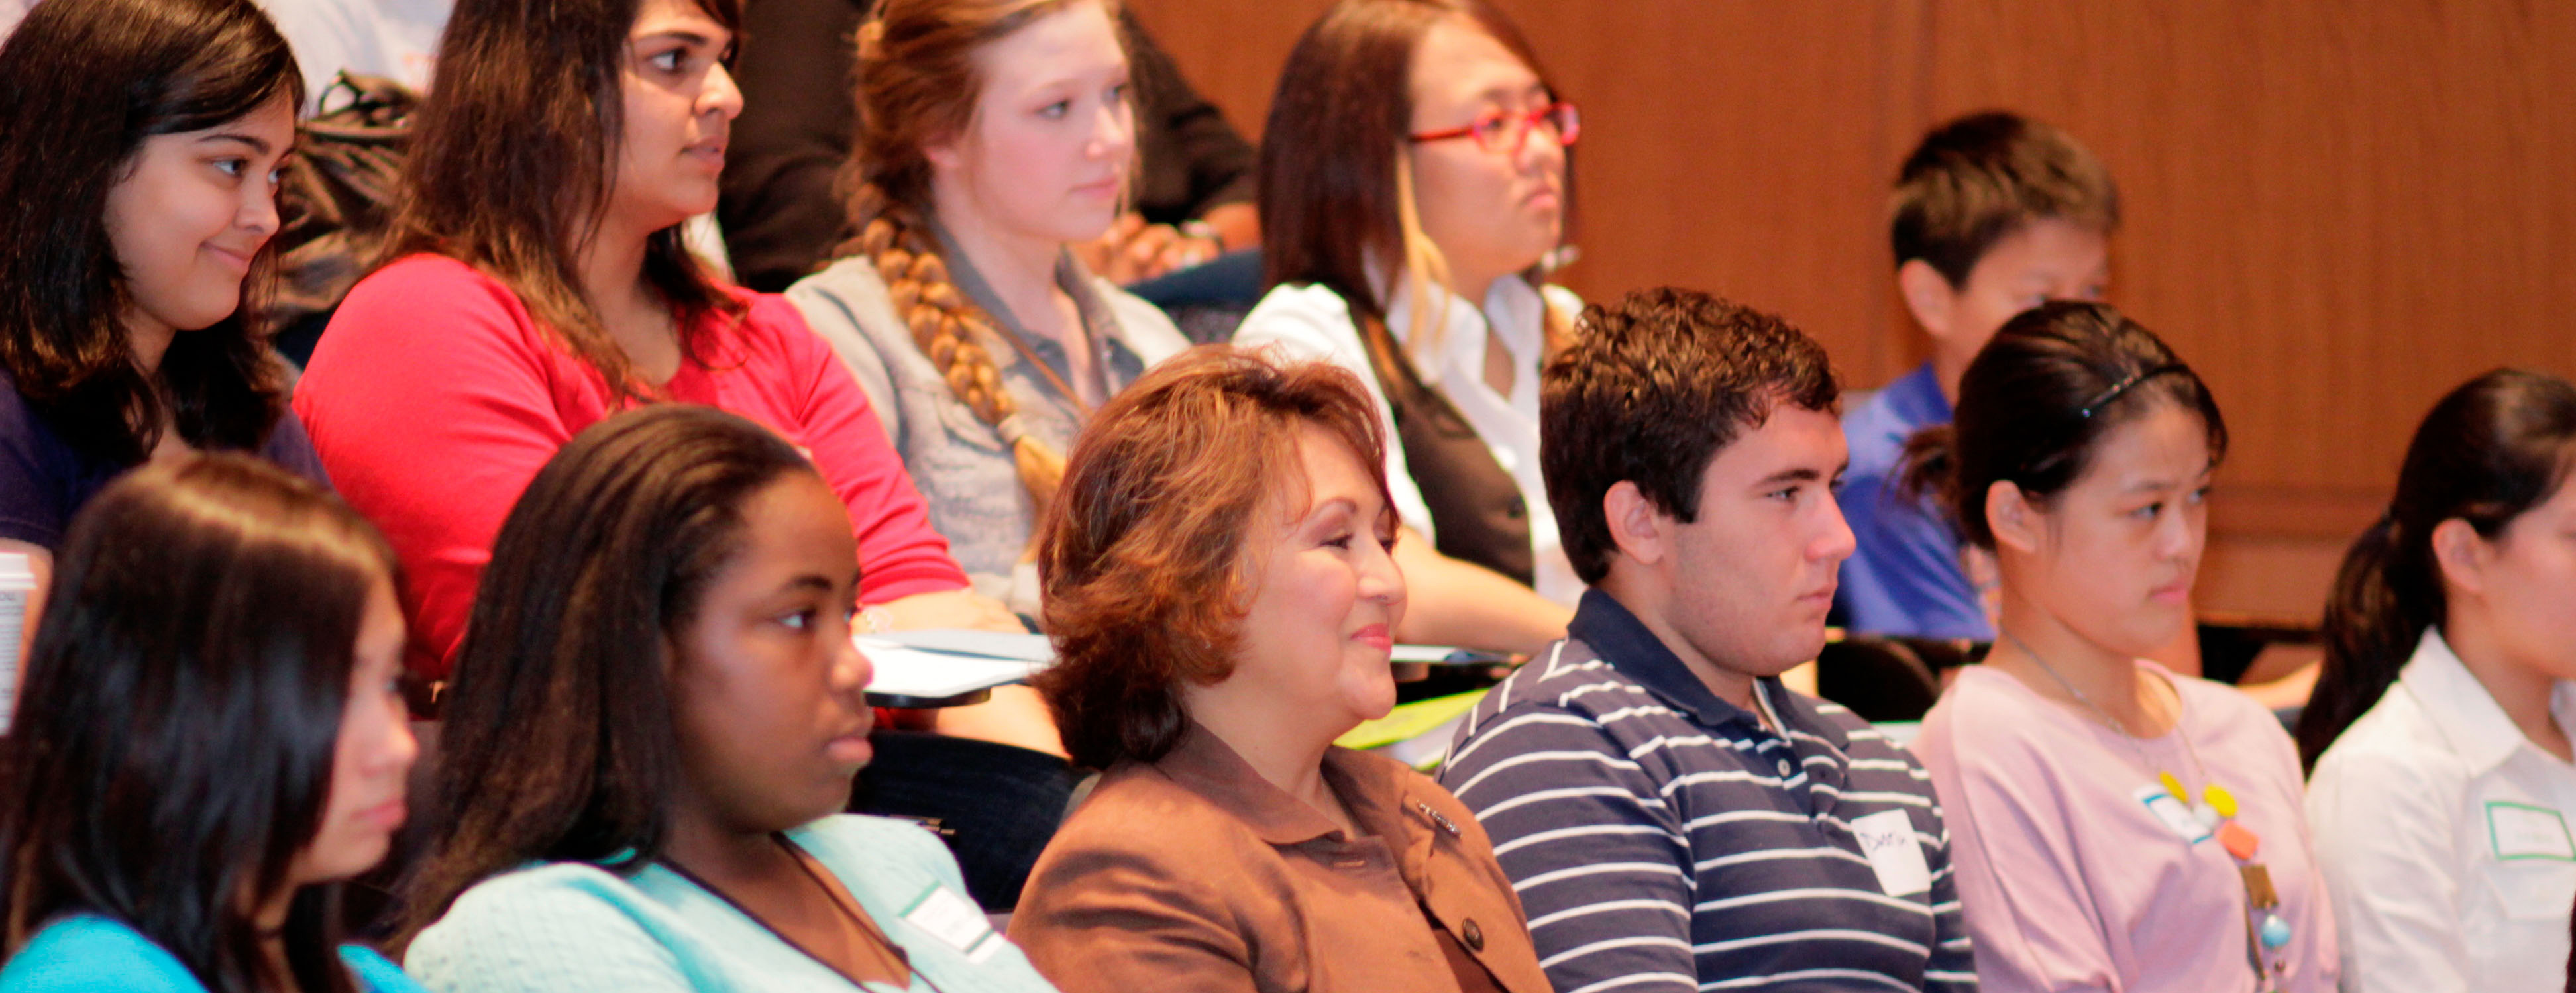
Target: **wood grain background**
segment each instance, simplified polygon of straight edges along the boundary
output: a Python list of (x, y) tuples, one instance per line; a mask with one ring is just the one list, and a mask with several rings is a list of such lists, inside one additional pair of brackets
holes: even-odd
[[(2380, 510), (2413, 424), (2440, 393), (2485, 369), (2508, 364), (2576, 376), (2576, 5), (2555, 0), (2263, 3), (2199, 0), (2130, 4), (1918, 0), (1774, 5), (1703, 0), (1502, 0), (1586, 118), (1577, 184), (1581, 260), (1560, 278), (1590, 299), (1664, 283), (1716, 291), (1787, 315), (1828, 346), (1851, 386), (1874, 387), (1909, 369), (1925, 352), (1895, 296), (1885, 233), (1886, 191), (1896, 165), (1922, 130), (1959, 112), (2005, 106), (2072, 131), (2108, 163), (2122, 187), (2128, 224), (2114, 241), (2112, 300), (2174, 344), (2215, 388), (2235, 438), (2213, 507), (2213, 541), (2200, 592), (2204, 609), (2313, 618), (2346, 541)], [(1257, 135), (1288, 48), (1328, 0), (1128, 0), (1185, 71), (1249, 135)]]

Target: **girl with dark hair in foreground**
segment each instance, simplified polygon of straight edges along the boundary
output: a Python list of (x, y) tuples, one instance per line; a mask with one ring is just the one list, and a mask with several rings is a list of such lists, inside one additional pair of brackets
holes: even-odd
[(6, 944), (0, 991), (402, 992), (418, 988), (376, 954), (339, 944), (338, 882), (374, 866), (405, 816), (405, 787), (416, 749), (394, 684), (403, 641), (392, 552), (369, 525), (321, 487), (246, 456), (222, 454), (155, 463), (108, 486), (73, 520), (9, 737), (0, 740), (0, 940)]
[(871, 752), (863, 691), (872, 671), (850, 638), (861, 572), (847, 514), (820, 474), (784, 439), (742, 418), (699, 406), (658, 405), (605, 420), (572, 440), (536, 476), (502, 528), (480, 590), (448, 704), (434, 818), (435, 849), (408, 885), (407, 963), (432, 990), (633, 993), (686, 990), (1050, 990), (1016, 949), (988, 928), (940, 840), (904, 822), (839, 814)]
[(2307, 798), (2320, 854), (2347, 933), (2345, 972), (2356, 992), (2545, 989), (2555, 985), (2569, 956), (2569, 911), (2576, 898), (2576, 845), (2563, 826), (2576, 805), (2569, 727), (2576, 714), (2576, 535), (2576, 488), (2566, 484), (2576, 460), (2576, 386), (2554, 376), (2498, 369), (2459, 386), (2431, 408), (2410, 444), (2387, 513), (2349, 549), (2324, 616), (2326, 662), (2298, 728), (2302, 755), (2314, 765)]

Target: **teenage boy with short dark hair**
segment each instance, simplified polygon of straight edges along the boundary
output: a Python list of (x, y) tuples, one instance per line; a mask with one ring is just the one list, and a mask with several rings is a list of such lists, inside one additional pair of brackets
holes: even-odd
[(1665, 289), (1632, 294), (1613, 308), (1590, 307), (1575, 342), (1545, 367), (1541, 409), (1543, 474), (1567, 553), (1588, 589), (1568, 634), (1480, 701), (1463, 726), (1439, 779), (1477, 813), (1525, 907), (1543, 964), (1559, 993), (1697, 991), (1708, 987), (1786, 991), (1896, 988), (1957, 993), (1977, 986), (1950, 865), (1948, 834), (1923, 767), (1844, 708), (1785, 690), (1777, 674), (1817, 655), (1840, 564), (1853, 547), (1831, 491), (1846, 449), (1835, 414), (1838, 389), (1821, 348), (1781, 319), (1702, 294)]
[(1879, 634), (1983, 640), (1993, 637), (1978, 584), (1962, 562), (1963, 545), (1928, 499), (1906, 494), (1896, 485), (1905, 441), (1920, 428), (1950, 423), (1961, 373), (2006, 320), (2051, 299), (2099, 300), (2108, 277), (2108, 240), (2119, 224), (2119, 196), (2107, 169), (2087, 150), (2056, 128), (2006, 112), (1984, 112), (1955, 119), (1928, 133), (1903, 165), (1892, 200), (1891, 235), (1900, 293), (1913, 319), (1931, 338), (1932, 357), (1924, 366), (1896, 380), (1850, 412), (1843, 425), (1852, 458), (1841, 503), (1858, 544), (1843, 568), (1838, 601), (1850, 629)]

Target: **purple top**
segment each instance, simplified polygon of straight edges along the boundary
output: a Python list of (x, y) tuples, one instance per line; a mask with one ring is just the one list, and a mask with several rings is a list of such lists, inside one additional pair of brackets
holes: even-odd
[[(0, 374), (0, 538), (28, 542), (51, 550), (60, 545), (72, 515), (128, 466), (78, 451), (26, 404), (5, 374)], [(258, 454), (268, 461), (327, 486), (329, 481), (302, 425), (292, 411), (284, 411)]]
[(2188, 842), (2138, 797), (2167, 771), (2197, 796), (2205, 784), (2190, 752), (2239, 800), (2238, 821), (2261, 839), (2255, 860), (2266, 865), (2281, 903), (2276, 913), (2291, 927), (2283, 988), (2294, 993), (2332, 993), (2338, 978), (2338, 943), (2330, 906), (2322, 889), (2304, 815), (2301, 776), (2293, 744), (2273, 715), (2233, 688), (2143, 665), (2173, 683), (2183, 704), (2177, 731), (2152, 739), (2128, 739), (2074, 708), (2042, 697), (2014, 677), (1982, 666), (1967, 667), (1929, 715), (1912, 748), (1930, 772), (1953, 836), (1952, 858), (1982, 986), (1986, 991), (2102, 991), (2106, 993), (2240, 993), (2255, 988), (2247, 954), (2246, 893), (2235, 861), (2214, 837)]

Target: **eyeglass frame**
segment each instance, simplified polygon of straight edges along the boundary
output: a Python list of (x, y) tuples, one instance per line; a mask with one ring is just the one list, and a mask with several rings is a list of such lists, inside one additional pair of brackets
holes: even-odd
[[(1481, 150), (1514, 155), (1525, 147), (1530, 136), (1543, 120), (1562, 112), (1563, 124), (1549, 124), (1559, 147), (1569, 147), (1575, 144), (1581, 132), (1580, 116), (1573, 102), (1559, 100), (1522, 112), (1490, 110), (1478, 115), (1470, 124), (1457, 128), (1407, 134), (1408, 141), (1414, 144), (1463, 138), (1474, 138)], [(1505, 123), (1519, 121), (1516, 139), (1509, 148), (1497, 148), (1479, 135), (1478, 129), (1487, 122)]]

